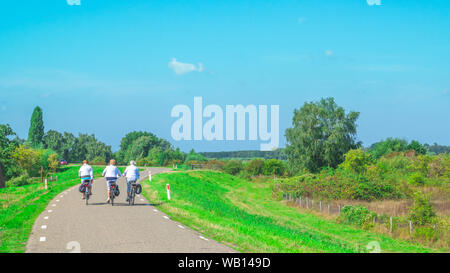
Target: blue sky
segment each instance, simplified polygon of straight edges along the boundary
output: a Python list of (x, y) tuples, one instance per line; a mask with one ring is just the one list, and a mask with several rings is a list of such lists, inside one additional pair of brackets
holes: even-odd
[[(259, 148), (259, 141), (173, 141), (169, 130), (175, 119), (170, 117), (171, 108), (179, 103), (193, 106), (193, 96), (203, 96), (203, 104), (217, 104), (225, 108), (226, 104), (280, 105), (280, 145), (285, 146), (284, 130), (291, 126), (292, 112), (305, 102), (331, 96), (345, 109), (362, 112), (358, 121), (358, 137), (366, 146), (387, 137), (416, 139), (422, 142), (450, 145), (450, 1), (381, 0), (381, 5), (368, 5), (367, 0), (332, 1), (162, 1), (115, 1), (81, 0), (81, 5), (69, 6), (65, 0), (8, 0), (1, 3), (0, 15), (0, 123), (9, 123), (22, 139), (26, 137), (32, 110), (37, 104), (43, 108), (45, 128), (61, 131), (91, 133), (117, 149), (123, 135), (132, 130), (150, 131), (169, 140), (182, 150), (215, 151)], [(194, 71), (178, 74), (168, 66), (174, 57), (177, 62), (193, 64)]]

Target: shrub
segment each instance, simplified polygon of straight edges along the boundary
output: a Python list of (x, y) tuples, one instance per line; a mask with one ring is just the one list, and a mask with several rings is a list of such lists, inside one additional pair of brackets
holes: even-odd
[(254, 159), (245, 164), (244, 168), (246, 172), (250, 175), (255, 176), (260, 175), (263, 173), (264, 161), (263, 159)]
[(26, 185), (31, 184), (32, 181), (31, 181), (30, 177), (26, 174), (25, 174), (18, 177), (16, 177), (12, 179), (7, 182), (6, 183), (7, 187), (17, 187)]
[(347, 205), (342, 208), (339, 218), (339, 221), (346, 224), (356, 225), (365, 229), (368, 229), (373, 226), (373, 219), (376, 215), (376, 214), (365, 207), (360, 205), (350, 206), (351, 205)]
[(439, 237), (439, 235), (437, 231), (432, 227), (428, 226), (423, 226), (415, 228), (413, 236), (414, 236), (414, 238), (425, 241), (437, 241)]
[(366, 175), (358, 174), (340, 169), (333, 171), (329, 169), (318, 174), (312, 174), (308, 173), (290, 178), (279, 179), (276, 183), (280, 185), (276, 188), (284, 192), (292, 192), (298, 195), (321, 199), (330, 199), (335, 200), (339, 199), (356, 200), (366, 200), (368, 201), (376, 199), (397, 199), (403, 196), (399, 189), (397, 184), (391, 182), (385, 179), (369, 179)]
[(425, 180), (421, 173), (415, 172), (409, 177), (408, 182), (409, 184), (416, 185), (424, 185), (425, 181)]
[(275, 172), (275, 175), (280, 176), (284, 175), (285, 171), (285, 166), (283, 161), (275, 159), (269, 159), (264, 161), (263, 172), (264, 175), (273, 175)]
[(243, 165), (241, 161), (237, 160), (229, 160), (224, 164), (223, 169), (226, 173), (233, 175), (236, 175), (240, 173), (243, 169)]
[(373, 161), (370, 155), (366, 153), (361, 149), (353, 149), (349, 151), (344, 155), (345, 159), (344, 162), (340, 164), (340, 167), (346, 170), (351, 171), (358, 173), (365, 173), (367, 170), (367, 168), (372, 162)]
[(415, 225), (422, 226), (433, 223), (436, 215), (433, 207), (430, 201), (430, 197), (420, 192), (416, 192), (414, 195), (414, 200), (413, 204), (410, 208), (409, 212), (411, 220)]
[(48, 158), (48, 169), (53, 172), (57, 172), (56, 171), (59, 167), (58, 155), (56, 153), (52, 153)]

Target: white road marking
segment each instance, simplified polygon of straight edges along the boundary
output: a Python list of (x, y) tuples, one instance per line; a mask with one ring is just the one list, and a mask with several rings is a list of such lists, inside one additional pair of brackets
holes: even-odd
[(55, 205), (57, 204), (52, 204), (53, 207), (57, 206)]
[(203, 237), (204, 236), (200, 236), (198, 237), (204, 240), (208, 241), (209, 240)]
[(40, 237), (40, 242), (45, 242), (46, 241), (46, 237)]
[(183, 226), (179, 225), (177, 226), (180, 228), (185, 229)]
[(58, 202), (61, 200), (56, 200)]
[(140, 201), (144, 201), (144, 199), (140, 199)]
[(47, 220), (47, 219), (50, 217), (46, 216), (43, 218)]
[(155, 209), (152, 210), (155, 212), (157, 212), (157, 210)]
[(166, 219), (168, 219), (170, 218), (166, 216), (162, 216)]
[(61, 195), (60, 198), (63, 198), (64, 196), (65, 195)]
[(47, 225), (43, 225), (42, 224), (41, 229), (47, 229)]
[(49, 213), (53, 212), (51, 211), (53, 210), (48, 210)]

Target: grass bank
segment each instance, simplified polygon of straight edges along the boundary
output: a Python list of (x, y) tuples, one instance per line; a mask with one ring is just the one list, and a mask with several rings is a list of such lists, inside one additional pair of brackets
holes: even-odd
[[(169, 215), (174, 219), (218, 241), (226, 244), (241, 252), (369, 252), (367, 245), (374, 240), (379, 243), (382, 252), (432, 252), (436, 250), (419, 245), (337, 223), (306, 212), (301, 213), (297, 208), (290, 207), (271, 197), (271, 182), (249, 182), (230, 175), (211, 171), (187, 171), (170, 173), (159, 174), (153, 178), (152, 182), (145, 181), (143, 194), (153, 203), (158, 204), (158, 208)], [(168, 201), (165, 188), (165, 184), (170, 184), (172, 200)]]
[[(46, 191), (42, 183), (33, 184), (17, 187), (9, 187), (0, 189), (0, 252), (6, 252), (10, 253), (17, 252), (25, 252), (26, 244), (36, 218), (41, 214), (51, 200), (58, 194), (70, 187), (80, 183), (78, 176), (78, 170), (80, 166), (76, 165), (62, 168), (58, 174), (58, 181), (48, 182), (48, 188)], [(99, 177), (105, 166), (93, 166), (95, 177)]]

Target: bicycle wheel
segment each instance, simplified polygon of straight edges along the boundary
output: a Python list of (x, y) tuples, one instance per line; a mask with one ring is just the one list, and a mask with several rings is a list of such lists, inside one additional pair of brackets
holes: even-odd
[(85, 194), (85, 204), (88, 205), (88, 201), (90, 194), (88, 189), (86, 189)]
[(112, 189), (110, 195), (111, 205), (114, 206), (114, 194)]
[(136, 204), (135, 203), (135, 190), (133, 187), (132, 192), (132, 205)]

